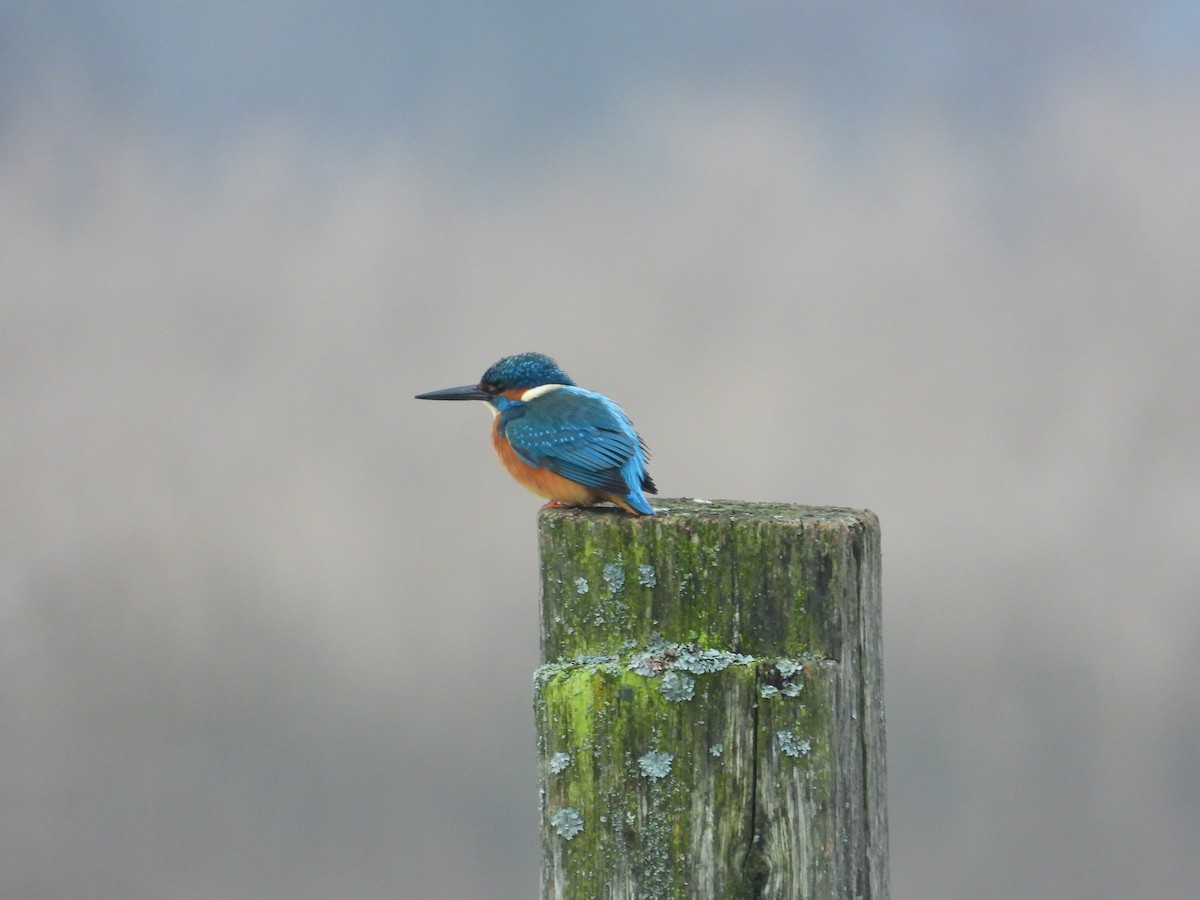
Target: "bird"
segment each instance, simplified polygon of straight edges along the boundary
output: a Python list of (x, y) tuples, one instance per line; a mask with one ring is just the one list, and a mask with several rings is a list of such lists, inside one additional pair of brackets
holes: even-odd
[(578, 387), (549, 355), (530, 352), (503, 357), (488, 368), (477, 384), (443, 389), (415, 395), (416, 400), (474, 400), (486, 402), (493, 413), (492, 444), (501, 464), (519, 484), (548, 501), (543, 508), (592, 505), (610, 501), (634, 516), (649, 516), (655, 513), (644, 493), (657, 494), (657, 489), (647, 470), (648, 450), (624, 411), (608, 397)]

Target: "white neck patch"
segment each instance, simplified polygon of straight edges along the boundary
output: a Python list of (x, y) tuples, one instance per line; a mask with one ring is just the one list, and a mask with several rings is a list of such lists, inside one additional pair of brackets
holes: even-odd
[(528, 390), (523, 393), (520, 398), (522, 402), (529, 402), (550, 392), (564, 387), (564, 385), (556, 384), (548, 384), (535, 387)]

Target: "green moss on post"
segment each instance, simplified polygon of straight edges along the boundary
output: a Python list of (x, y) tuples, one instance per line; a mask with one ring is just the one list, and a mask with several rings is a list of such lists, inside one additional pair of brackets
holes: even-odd
[(877, 518), (865, 510), (658, 499), (654, 518), (634, 518), (613, 510), (544, 510), (540, 517), (543, 665), (534, 678), (540, 761), (544, 898), (856, 898), (882, 900), (887, 897), (887, 848), (880, 628), (879, 531)]

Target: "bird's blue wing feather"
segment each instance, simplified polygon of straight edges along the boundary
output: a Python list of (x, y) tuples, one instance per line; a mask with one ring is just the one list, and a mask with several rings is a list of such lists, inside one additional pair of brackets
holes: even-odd
[(573, 387), (563, 387), (548, 392), (527, 403), (517, 404), (503, 411), (500, 426), (516, 453), (529, 464), (547, 469), (586, 486), (624, 496), (639, 489), (648, 478), (645, 473), (645, 457), (638, 437), (627, 417), (617, 405), (601, 395)]

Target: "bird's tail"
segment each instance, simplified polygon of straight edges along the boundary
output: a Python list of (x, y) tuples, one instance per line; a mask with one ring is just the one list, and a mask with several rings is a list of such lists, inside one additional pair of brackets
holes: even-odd
[(622, 497), (613, 496), (612, 500), (629, 512), (638, 515), (654, 515), (655, 511), (640, 490), (634, 490)]

